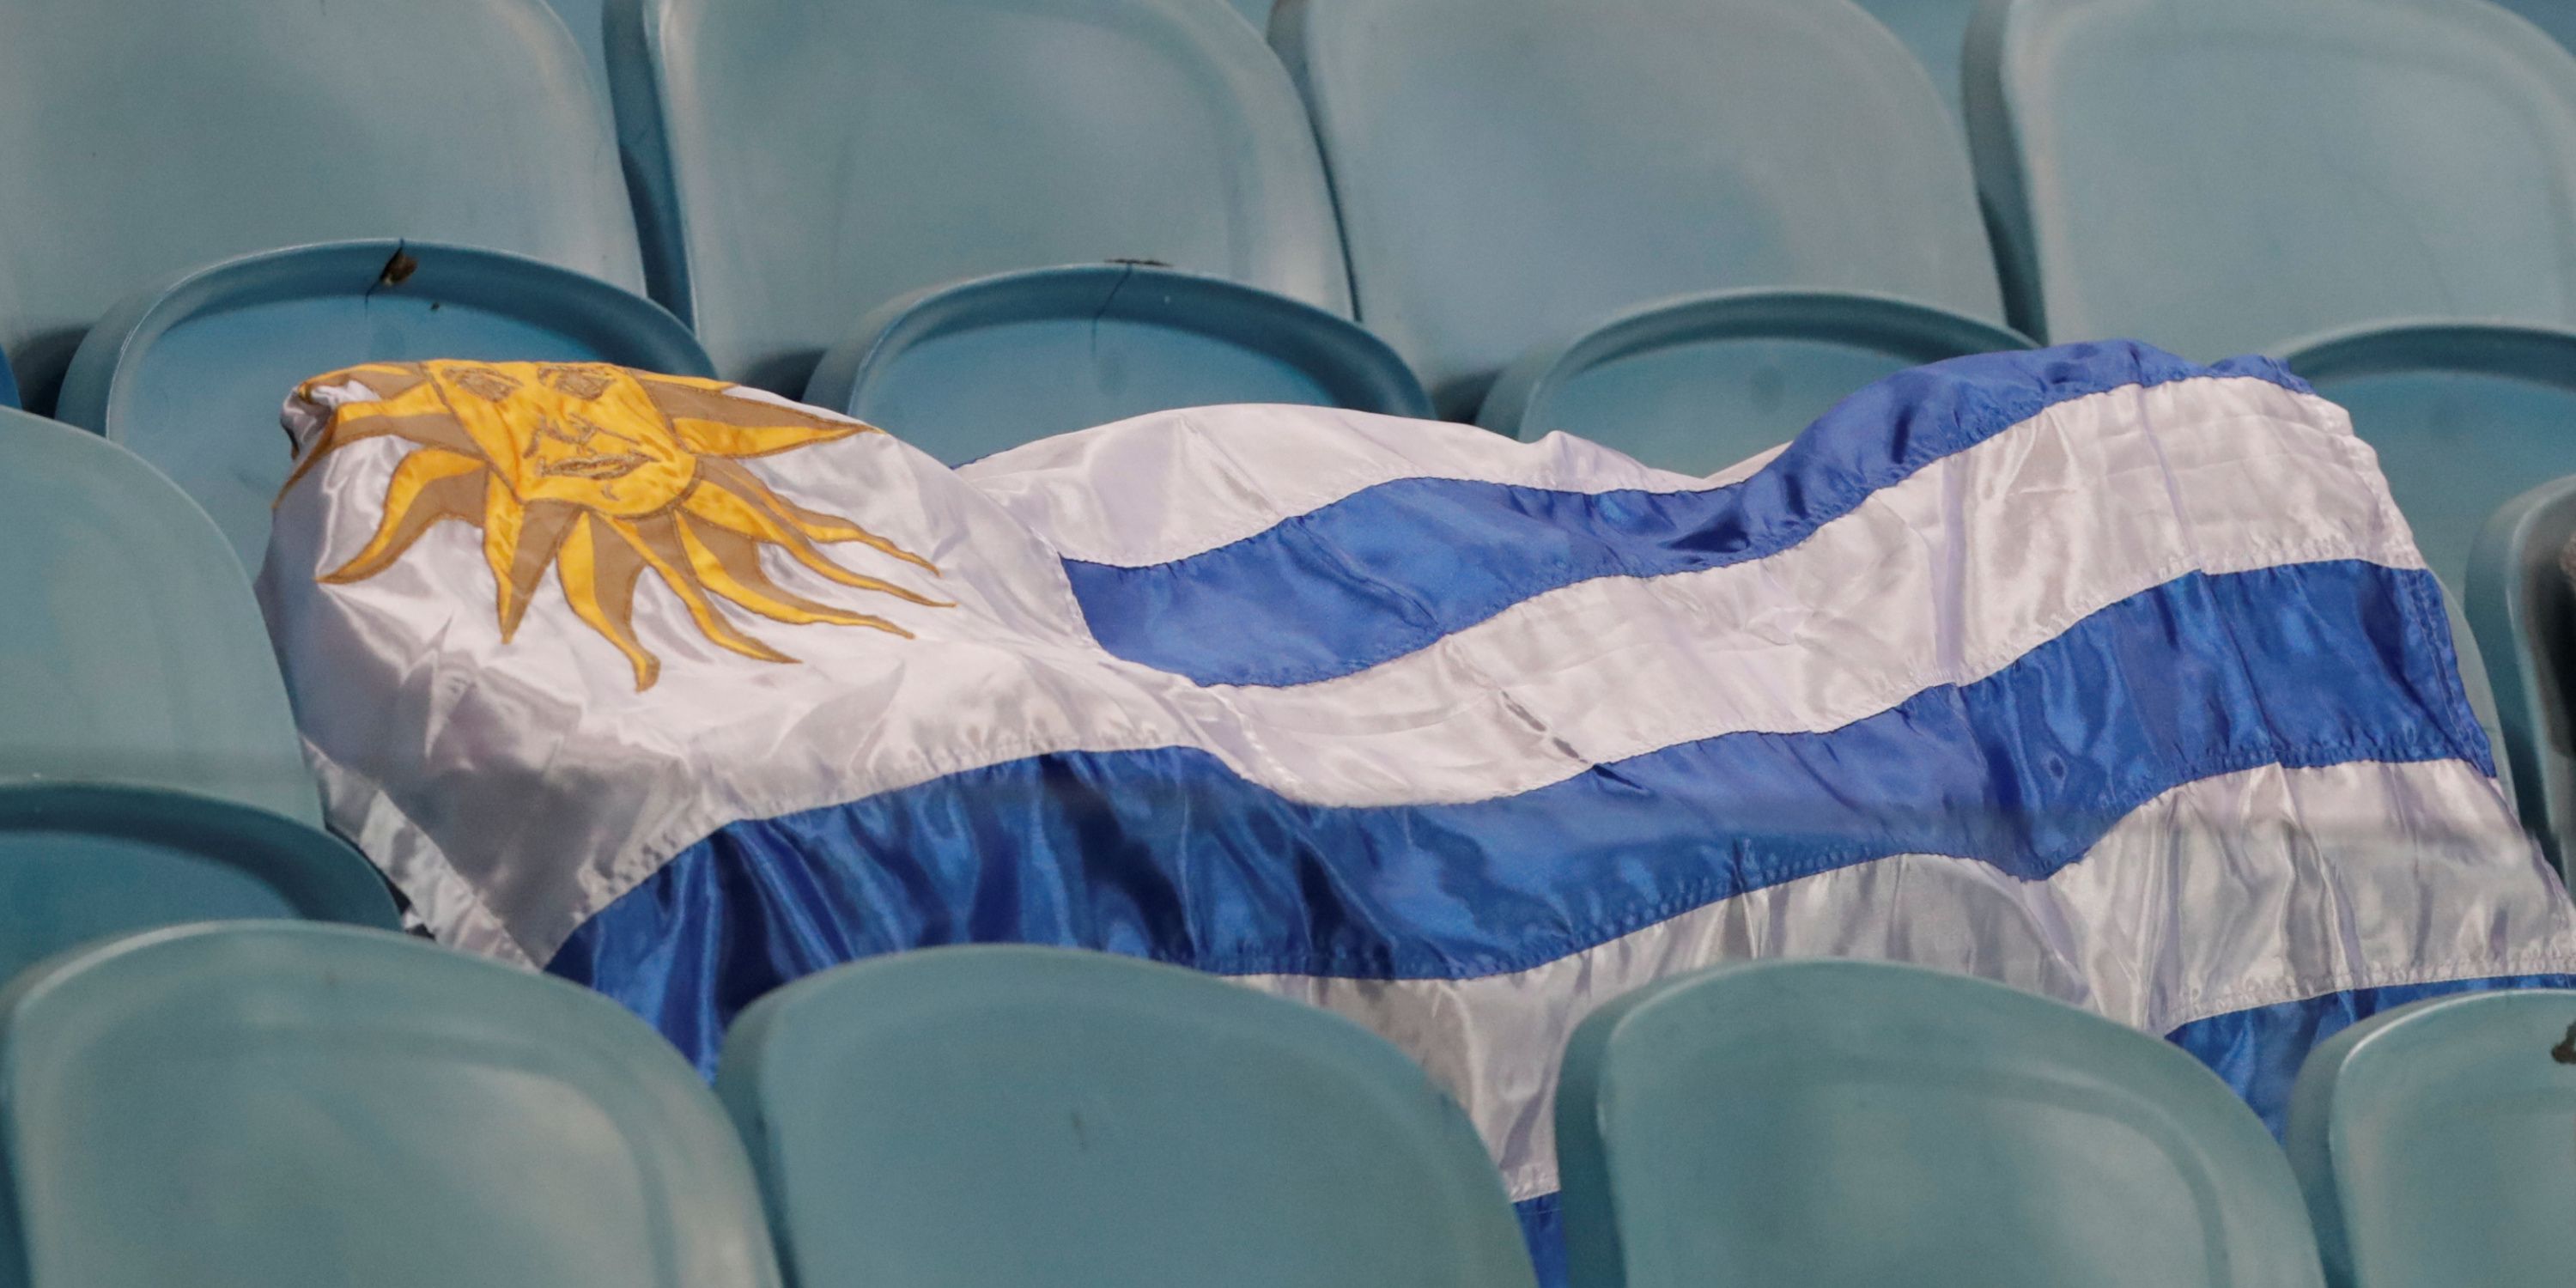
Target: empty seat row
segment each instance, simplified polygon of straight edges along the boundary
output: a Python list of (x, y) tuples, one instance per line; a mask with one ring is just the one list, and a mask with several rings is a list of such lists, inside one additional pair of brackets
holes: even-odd
[[(255, 923), (166, 929), (92, 946), (25, 971), (0, 998), (0, 1111), (10, 1182), (0, 1204), (33, 1288), (468, 1283), (909, 1288), (980, 1285), (1528, 1285), (1533, 1281), (1501, 1183), (1466, 1115), (1390, 1044), (1335, 1016), (1178, 968), (1062, 949), (936, 949), (845, 966), (780, 990), (745, 1013), (729, 1036), (714, 1095), (647, 1026), (586, 989), (377, 931)], [(1566, 1054), (1556, 1119), (1573, 1283), (1653, 1288), (1889, 1284), (2312, 1288), (2323, 1265), (2357, 1288), (2555, 1285), (2575, 1244), (2576, 1167), (2558, 1129), (2576, 1105), (2576, 1055), (2550, 1045), (2576, 1014), (2576, 993), (2479, 994), (2419, 1004), (2357, 1025), (2318, 1051), (2301, 1078), (2287, 1157), (2222, 1083), (2177, 1048), (2076, 1009), (1981, 981), (1872, 962), (1738, 964), (1617, 999), (1580, 1027)]]
[[(2575, 178), (2576, 60), (2480, 0), (2011, 0), (1969, 34), (1974, 166), (1932, 80), (1895, 37), (1846, 0), (1619, 0), (1605, 12), (1530, 0), (1288, 0), (1263, 40), (1220, 0), (616, 0), (598, 17), (614, 111), (568, 30), (536, 0), (361, 0), (287, 13), (271, 0), (30, 0), (0, 13), (0, 155), (25, 173), (85, 173), (1, 196), (15, 226), (59, 231), (0, 247), (0, 336), (36, 405), (134, 448), (188, 490), (253, 566), (288, 454), (272, 423), (280, 389), (318, 369), (423, 356), (580, 359), (753, 380), (886, 424), (952, 460), (1156, 406), (1265, 398), (1419, 415), (1433, 404), (1525, 438), (1567, 427), (1694, 473), (1774, 445), (1843, 394), (1902, 366), (2027, 342), (2005, 315), (2065, 338), (2117, 329), (2205, 356), (2340, 322), (2364, 329), (2291, 345), (2291, 364), (2355, 407), (2436, 572), (2460, 589), (2478, 524), (2515, 491), (2574, 468), (2551, 430), (2571, 404), (2564, 367), (2497, 355), (2565, 342), (2566, 189)], [(2536, 827), (2550, 768), (2515, 764), (2513, 781)], [(2516, 322), (2386, 323), (2389, 311), (2510, 314)], [(1981, 226), (1976, 168), (2002, 234), (2005, 291)], [(2515, 723), (2497, 710), (2467, 649), (2472, 697), (2492, 729)]]

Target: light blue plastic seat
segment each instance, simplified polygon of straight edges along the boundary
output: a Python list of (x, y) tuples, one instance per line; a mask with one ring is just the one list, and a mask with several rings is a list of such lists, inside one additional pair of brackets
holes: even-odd
[(546, 0), (567, 28), (581, 52), (583, 61), (603, 102), (607, 101), (607, 76), (604, 49), (604, 0)]
[(269, 248), (354, 238), (401, 238), (514, 251), (637, 290), (643, 281), (610, 118), (563, 23), (539, 0), (16, 0), (0, 9), (0, 170), (17, 177), (0, 192), (0, 224), (15, 231), (0, 248), (0, 337), (34, 410), (51, 410), (56, 386), (83, 331), (123, 297), (188, 270)]
[(1286, 295), (1335, 313), (1348, 312), (1347, 282), (1330, 197), (1292, 87), (1256, 32), (1223, 0), (613, 0), (608, 52), (621, 129), (644, 187), (657, 296), (695, 326), (724, 376), (792, 395), (804, 389), (819, 357), (890, 299), (1001, 272), (1124, 259), (1151, 260)]
[(2119, 337), (2145, 340), (2200, 360), (2267, 351), (2299, 337), (2385, 319), (2464, 319), (2576, 324), (2576, 58), (2506, 10), (2461, 0), (1985, 0), (1973, 22), (1962, 76), (1982, 188), (1994, 206), (2020, 328), (2060, 342)]
[(1298, 301), (1215, 278), (1143, 265), (1081, 265), (1014, 273), (914, 293), (883, 306), (821, 360), (803, 398), (877, 425), (954, 465), (1044, 436), (1163, 410), (1221, 403), (1280, 403), (1331, 406), (1409, 417), (1430, 416), (1429, 400), (1407, 367), (1384, 342), (1345, 319)]
[(304, 378), (360, 363), (436, 359), (597, 361), (675, 374), (710, 376), (709, 360), (686, 329), (657, 304), (594, 278), (507, 253), (416, 243), (361, 240), (263, 252), (193, 271), (129, 297), (90, 330), (65, 377), (56, 414), (128, 446), (204, 505), (249, 570), (265, 559), (271, 508), (289, 473), (293, 451), (278, 421), (281, 403)]
[(2566, 554), (2576, 535), (2576, 477), (2554, 479), (2504, 504), (2491, 518), (2475, 548), (2465, 584), (2467, 613), (2489, 665), (2502, 744), (2513, 773), (2514, 794), (2524, 824), (2564, 873), (2576, 864), (2576, 595)]
[(2502, 4), (2538, 27), (2564, 47), (2576, 51), (2576, 5), (2564, 0), (2501, 0)]
[(204, 511), (132, 453), (92, 434), (22, 412), (0, 411), (0, 582), (0, 717), (0, 781), (98, 782), (170, 788), (227, 798), (318, 826), (321, 812), (272, 647), (240, 563)]
[(1870, 13), (1902, 41), (1925, 68), (1957, 119), (1964, 121), (1964, 109), (1961, 103), (1961, 61), (1966, 32), (1978, 0), (1857, 0)]
[(2307, 1195), (2330, 1280), (2340, 1288), (2550, 1288), (2567, 1282), (2576, 1254), (2576, 1075), (2576, 991), (2516, 990), (2434, 998), (2388, 1011), (2347, 1028), (2309, 1054), (2294, 1090), (2285, 1142)]
[(848, 965), (787, 986), (746, 1010), (729, 1033), (716, 1085), (750, 1143), (783, 1260), (799, 1288), (985, 1288), (1002, 1283), (1103, 1288), (1206, 1284), (1248, 1288), (1511, 1288), (1533, 1277), (1497, 1173), (1464, 1114), (1393, 1046), (1338, 1017), (1177, 968), (1069, 950), (985, 946), (926, 950)]
[(2491, 515), (2516, 494), (2544, 481), (2576, 472), (2576, 331), (2529, 325), (2437, 322), (2382, 322), (2282, 346), (2286, 364), (2350, 413), (2356, 433), (2371, 445), (2429, 567), (2442, 579), (2469, 698), (2510, 772), (2506, 778), (2529, 826), (2547, 836), (2548, 800), (2554, 772), (2542, 762), (2565, 759), (2564, 744), (2529, 743), (2512, 730), (2527, 715), (2526, 689), (2516, 667), (2507, 663), (2515, 632), (2464, 611), (2476, 574), (2472, 551)]
[(0, 784), (0, 979), (56, 952), (113, 934), (197, 921), (292, 918), (399, 929), (394, 904), (383, 881), (356, 850), (316, 828), (235, 802), (164, 789), (39, 783)]
[(1560, 429), (1612, 446), (1650, 465), (1703, 476), (1786, 441), (1846, 396), (1898, 370), (1970, 354), (2027, 347), (2027, 340), (1993, 323), (1888, 297), (1842, 292), (1750, 291), (1707, 294), (1646, 304), (1592, 328), (1570, 345), (1537, 349), (1502, 372), (1483, 402), (1478, 423), (1515, 437), (1532, 438)]
[(20, 976), (0, 1010), (0, 1106), (31, 1283), (37, 1288), (280, 1288), (285, 1285), (415, 1288), (517, 1285), (551, 1288), (773, 1288), (779, 1281), (742, 1148), (704, 1085), (659, 1035), (603, 997), (558, 980), (385, 932), (270, 923), (164, 929), (67, 955)]
[(1555, 1115), (1572, 1283), (1647, 1288), (1880, 1288), (2315, 1288), (2321, 1277), (2296, 1181), (2263, 1124), (2221, 1081), (2180, 1048), (2073, 1007), (1981, 980), (1879, 962), (1778, 960), (1738, 964), (1649, 986), (1612, 1001), (1578, 1027), (1566, 1054)]
[[(1928, 76), (1890, 32), (1845, 0), (1286, 0), (1273, 17), (1272, 40), (1303, 88), (1333, 176), (1361, 319), (1409, 360), (1447, 416), (1473, 414), (1499, 371), (1537, 348), (1578, 349), (1595, 326), (1634, 324), (1627, 310), (1680, 295), (1754, 288), (1872, 293), (1999, 324), (2001, 301), (1963, 144)], [(1766, 401), (1749, 376), (1746, 388), (1709, 394), (1716, 410)], [(1707, 371), (1761, 371), (1761, 356), (1706, 367)], [(1585, 426), (1524, 426), (1489, 418), (1504, 433)], [(1847, 355), (1824, 355), (1823, 366), (1849, 368)], [(1804, 426), (1784, 415), (1778, 438)]]

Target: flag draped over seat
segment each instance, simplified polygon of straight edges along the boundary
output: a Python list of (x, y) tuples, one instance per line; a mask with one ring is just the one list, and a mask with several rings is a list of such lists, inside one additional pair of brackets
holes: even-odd
[(2116, 342), (1968, 358), (1896, 375), (1850, 398), (1783, 450), (1704, 480), (1667, 474), (1562, 434), (1521, 444), (1473, 428), (1291, 406), (1193, 408), (1047, 439), (953, 471), (883, 433), (749, 389), (585, 366), (434, 364), (359, 368), (310, 381), (287, 408), (305, 458), (281, 502), (261, 590), (330, 811), (447, 943), (552, 970), (622, 1000), (710, 1068), (727, 1018), (776, 984), (851, 958), (961, 940), (1069, 944), (1185, 964), (1344, 1013), (1405, 1047), (1466, 1105), (1543, 1245), (1555, 1186), (1549, 1100), (1559, 1048), (1590, 1007), (1649, 980), (1748, 955), (1897, 958), (2022, 985), (2183, 1042), (2274, 1119), (2306, 1046), (2356, 1016), (2434, 990), (2562, 980), (2576, 965), (2569, 904), (2511, 817), (2458, 680), (2439, 590), (2347, 418), (2269, 361), (2202, 366)]

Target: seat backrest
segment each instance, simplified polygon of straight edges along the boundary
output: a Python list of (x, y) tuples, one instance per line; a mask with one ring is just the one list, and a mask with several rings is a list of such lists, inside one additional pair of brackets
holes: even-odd
[(2327, 1266), (2337, 1282), (2359, 1288), (2449, 1288), (2453, 1285), (2533, 1285), (2563, 1283), (2576, 1255), (2576, 1149), (2569, 1140), (2576, 1117), (2576, 991), (2514, 990), (2437, 998), (2384, 1012), (2345, 1030), (2309, 1054), (2294, 1091), (2286, 1142), (2307, 1194)]
[(309, 823), (320, 822), (318, 793), (307, 768), (274, 651), (241, 565), (203, 510), (133, 454), (94, 435), (19, 411), (0, 414), (0, 571), (0, 659), (0, 781), (43, 779), (171, 787), (231, 798)]
[(166, 287), (149, 287), (103, 315), (83, 342), (62, 384), (55, 414), (134, 450), (206, 508), (248, 570), (259, 570), (266, 556), (272, 509), (291, 471), (293, 446), (280, 427), (279, 405), (302, 381), (321, 373), (370, 363), (451, 359), (606, 363), (677, 375), (709, 376), (709, 360), (682, 324), (646, 299), (589, 277), (521, 256), (410, 240), (321, 243), (252, 254), (193, 271)]
[(1283, 0), (1272, 35), (1306, 94), (1334, 181), (1361, 319), (1415, 365), (1446, 415), (1470, 413), (1496, 371), (1532, 345), (1560, 340), (1628, 306), (1685, 292), (1744, 287), (1866, 289), (2000, 321), (1999, 295), (1961, 139), (1925, 72), (1890, 33), (1846, 0)]
[(657, 294), (697, 327), (724, 376), (795, 395), (820, 356), (881, 304), (916, 290), (1008, 270), (1124, 258), (1151, 260), (1260, 287), (1346, 314), (1347, 280), (1319, 159), (1287, 79), (1254, 30), (1222, 0), (613, 0), (609, 55), (621, 126), (654, 193)]
[(1925, 68), (1939, 92), (1957, 116), (1965, 117), (1960, 104), (1960, 69), (1965, 36), (1977, 0), (1856, 0), (1903, 42)]
[(191, 922), (251, 919), (307, 919), (398, 930), (399, 921), (384, 882), (359, 852), (316, 828), (230, 801), (160, 789), (41, 783), (0, 784), (0, 980), (52, 954), (105, 936)]
[(611, 1002), (574, 985), (384, 932), (260, 922), (151, 932), (72, 955), (23, 975), (0, 1014), (0, 1085), (15, 1200), (33, 1285), (132, 1288), (363, 1284), (376, 1288), (517, 1284), (567, 1288), (771, 1288), (779, 1281), (741, 1146), (703, 1084), (662, 1038)]
[(2394, 0), (1988, 0), (1972, 26), (1963, 77), (1980, 178), (1996, 209), (2010, 280), (2034, 286), (2015, 312), (2023, 329), (2059, 342), (2115, 337), (2145, 340), (2202, 360), (2280, 347), (2314, 333), (2388, 318), (2489, 319), (2576, 323), (2576, 59), (2525, 22), (2489, 4)]
[(19, 0), (0, 9), (0, 170), (16, 177), (0, 191), (0, 224), (18, 231), (0, 249), (0, 336), (34, 408), (43, 411), (82, 331), (124, 295), (198, 265), (270, 247), (361, 237), (421, 238), (528, 254), (634, 289), (642, 286), (634, 233), (607, 108), (594, 91), (571, 36), (542, 0), (331, 0)]
[(2524, 824), (2563, 873), (2576, 866), (2576, 583), (2570, 545), (2576, 545), (2576, 475), (2547, 482), (2499, 507), (2476, 542), (2465, 584), (2466, 610), (2492, 682), (2492, 703), (2501, 735), (2497, 750), (2511, 773), (2514, 800)]
[(873, 314), (821, 360), (803, 399), (876, 425), (955, 466), (1042, 437), (1156, 412), (1205, 405), (1251, 403), (1333, 406), (1397, 416), (1427, 417), (1431, 408), (1415, 377), (1383, 341), (1342, 317), (1287, 298), (1221, 279), (1141, 266), (1102, 264), (1023, 270), (904, 297)]
[(1568, 1046), (1556, 1112), (1564, 1214), (1574, 1282), (1642, 1288), (1720, 1283), (1789, 1288), (1892, 1283), (1934, 1288), (2171, 1288), (2316, 1288), (2321, 1278), (2296, 1183), (2266, 1129), (2220, 1080), (2179, 1048), (2087, 1012), (1989, 982), (1881, 962), (1773, 960), (1719, 968), (1629, 993), (1586, 1020)]
[(2576, 5), (2570, 5), (2564, 0), (2499, 0), (2502, 4), (2542, 29), (2563, 46), (2576, 51)]
[(934, 950), (858, 963), (790, 985), (746, 1010), (727, 1038), (717, 1087), (743, 1127), (769, 1200), (782, 1255), (800, 1288), (936, 1288), (1040, 1283), (1072, 1288), (1194, 1283), (1280, 1288), (1529, 1286), (1533, 1277), (1497, 1173), (1463, 1114), (1392, 1046), (1338, 1017), (1175, 968), (1059, 949), (979, 947)]

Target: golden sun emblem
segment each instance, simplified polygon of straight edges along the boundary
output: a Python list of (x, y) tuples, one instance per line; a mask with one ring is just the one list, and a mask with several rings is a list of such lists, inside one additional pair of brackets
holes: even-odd
[(334, 585), (362, 581), (394, 565), (434, 524), (456, 518), (481, 529), (504, 642), (513, 636), (550, 565), (573, 612), (627, 656), (640, 692), (656, 683), (661, 663), (638, 639), (633, 622), (634, 588), (648, 568), (674, 593), (709, 641), (767, 663), (795, 661), (735, 627), (715, 598), (779, 623), (863, 626), (911, 638), (894, 622), (815, 601), (777, 585), (761, 567), (763, 548), (776, 548), (830, 581), (935, 608), (952, 606), (834, 563), (817, 546), (854, 541), (937, 576), (931, 562), (842, 518), (812, 511), (780, 496), (738, 461), (876, 431), (741, 394), (722, 381), (644, 374), (606, 365), (432, 361), (359, 366), (306, 381), (298, 394), (311, 402), (319, 389), (359, 385), (374, 399), (339, 403), (286, 483), (288, 490), (333, 450), (367, 439), (393, 436), (416, 445), (393, 470), (379, 527), (356, 556), (318, 580)]

